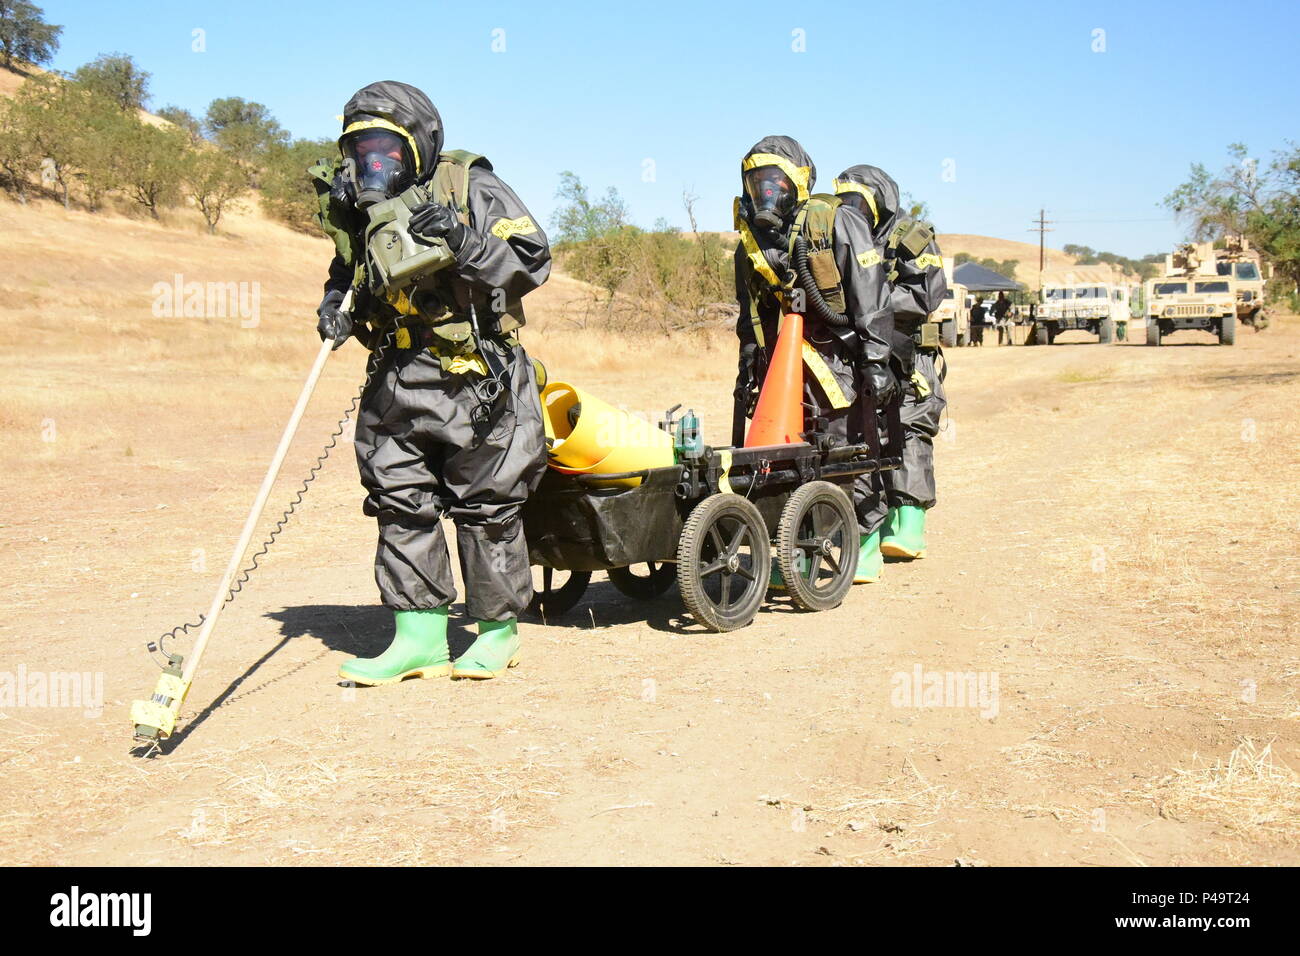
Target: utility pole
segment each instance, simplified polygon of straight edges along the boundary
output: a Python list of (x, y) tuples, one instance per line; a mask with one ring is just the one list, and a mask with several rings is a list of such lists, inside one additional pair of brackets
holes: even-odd
[(1038, 290), (1041, 295), (1043, 285), (1042, 278), (1045, 262), (1045, 233), (1056, 230), (1046, 228), (1054, 222), (1045, 219), (1045, 209), (1041, 208), (1038, 220), (1034, 220), (1035, 227), (1027, 231), (1038, 231), (1040, 239), (1040, 253), (1038, 273)]

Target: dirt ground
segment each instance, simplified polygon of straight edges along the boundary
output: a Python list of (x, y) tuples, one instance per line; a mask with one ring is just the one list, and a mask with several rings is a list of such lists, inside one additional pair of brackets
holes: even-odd
[[(937, 446), (940, 493), (925, 561), (888, 565), (881, 584), (855, 587), (841, 608), (811, 616), (775, 598), (748, 630), (709, 635), (684, 618), (676, 592), (646, 606), (627, 601), (598, 574), (579, 609), (559, 621), (524, 624), (524, 664), (496, 682), (413, 681), (377, 690), (339, 687), (335, 670), (347, 657), (385, 647), (392, 621), (375, 603), (372, 524), (364, 517), (350, 448), (331, 457), (278, 543), (223, 618), (166, 755), (148, 761), (132, 755), (127, 709), (157, 678), (144, 643), (205, 608), (317, 343), (312, 329), (323, 245), (236, 218), (224, 239), (187, 228), (0, 205), (0, 249), (16, 268), (0, 277), (1, 362), (0, 463), (7, 491), (0, 517), (0, 680), (12, 674), (0, 712), (0, 864), (382, 864), (1003, 865), (1297, 864), (1300, 856), (1300, 654), (1296, 645), (1300, 322), (1291, 316), (1227, 349), (1185, 332), (1160, 349), (1069, 340), (1049, 347), (950, 351), (950, 414)], [(593, 331), (569, 305), (582, 290), (562, 277), (539, 300), (525, 340), (560, 378), (649, 414), (681, 401), (703, 413), (706, 441), (725, 442), (734, 351), (726, 339), (627, 340)], [(188, 278), (262, 282), (261, 324), (244, 330), (227, 318), (167, 319), (150, 313), (151, 286), (181, 270)], [(272, 501), (287, 503), (357, 384), (363, 355), (353, 343), (332, 360)], [(918, 675), (974, 674), (993, 695), (979, 701), (899, 697)], [(81, 673), (82, 701), (18, 699), (16, 680)], [(453, 617), (453, 650), (470, 641), (464, 617)]]

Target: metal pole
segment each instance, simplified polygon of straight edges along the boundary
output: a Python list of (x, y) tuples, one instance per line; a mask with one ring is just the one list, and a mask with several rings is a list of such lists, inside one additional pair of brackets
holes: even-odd
[[(333, 339), (325, 339), (322, 343), (254, 501), (230, 559), (185, 666), (182, 677), (187, 687), (196, 672), (208, 641), (219, 617), (252, 538), (284, 459), (324, 367), (335, 345)], [(340, 311), (348, 311), (351, 299), (350, 291)]]

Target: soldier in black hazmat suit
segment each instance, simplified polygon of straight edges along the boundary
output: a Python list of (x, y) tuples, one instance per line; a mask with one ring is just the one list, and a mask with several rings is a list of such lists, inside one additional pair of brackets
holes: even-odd
[[(516, 335), (525, 320), (520, 299), (547, 279), (551, 267), (548, 240), (525, 206), (482, 156), (444, 149), (440, 115), (424, 92), (403, 83), (383, 80), (359, 90), (344, 107), (340, 170), (329, 185), (322, 216), (338, 247), (319, 310), (319, 335), (341, 344), (354, 333), (379, 350), (375, 372), (363, 395), (354, 440), (367, 513), (379, 522), (375, 577), (384, 604), (395, 611), (396, 631), (391, 646), (378, 657), (350, 660), (339, 669), (342, 678), (368, 685), (396, 683), (409, 676), (494, 678), (519, 661), (517, 618), (532, 596), (531, 573), (519, 511), (545, 469), (544, 437), (535, 371)], [(365, 231), (373, 208), (417, 185), (426, 191), (410, 215), (409, 232), (420, 245), (446, 244), (455, 261), (406, 289), (377, 291), (365, 259)], [(446, 637), (449, 605), (457, 598), (442, 518), (454, 521), (468, 614), (477, 621), (479, 637), (461, 658), (451, 662)], [(356, 293), (351, 310), (341, 309), (349, 286)]]

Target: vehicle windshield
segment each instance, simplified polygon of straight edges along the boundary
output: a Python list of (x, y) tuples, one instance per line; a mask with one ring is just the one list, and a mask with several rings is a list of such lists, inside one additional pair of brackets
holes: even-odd
[(1100, 287), (1085, 287), (1074, 290), (1077, 298), (1105, 298), (1105, 290)]
[(1074, 290), (1068, 289), (1051, 288), (1045, 290), (1044, 294), (1047, 299), (1069, 299), (1074, 297)]
[(1256, 263), (1236, 263), (1236, 279), (1251, 281), (1260, 279), (1260, 276)]
[(1195, 291), (1198, 293), (1225, 293), (1229, 291), (1229, 284), (1225, 281), (1206, 281), (1195, 283)]
[(1158, 295), (1166, 295), (1187, 293), (1187, 282), (1156, 282), (1153, 288), (1153, 294)]

